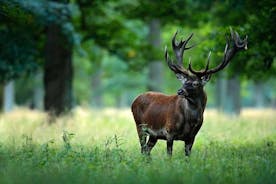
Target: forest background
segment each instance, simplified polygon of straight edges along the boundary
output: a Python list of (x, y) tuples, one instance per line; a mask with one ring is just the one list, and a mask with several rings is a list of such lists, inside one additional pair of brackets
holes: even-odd
[(224, 36), (230, 32), (230, 27), (238, 32), (243, 37), (248, 34), (248, 50), (238, 54), (225, 70), (213, 76), (206, 88), (208, 96), (208, 108), (215, 108), (223, 112), (239, 115), (243, 107), (276, 107), (276, 96), (275, 31), (273, 27), (275, 23), (275, 2), (271, 0), (257, 1), (248, 0), (242, 1), (193, 1), (189, 0), (157, 1), (123, 0), (94, 1), (86, 0), (65, 0), (61, 1), (31, 0), (0, 0), (0, 83), (1, 107), (4, 112), (10, 111), (16, 106), (25, 106), (35, 109), (43, 110), (59, 115), (78, 106), (99, 108), (108, 107), (129, 107), (133, 99), (139, 94), (148, 90), (159, 91), (169, 94), (175, 94), (180, 85), (166, 65), (164, 58), (164, 49), (166, 45), (170, 48), (172, 35), (178, 30), (178, 39), (185, 38), (193, 31), (194, 35), (191, 43), (197, 46), (186, 52), (183, 65), (187, 67), (188, 57), (192, 59), (195, 68), (200, 69), (204, 67), (208, 52), (212, 50), (211, 63), (211, 68), (221, 61), (226, 41)]

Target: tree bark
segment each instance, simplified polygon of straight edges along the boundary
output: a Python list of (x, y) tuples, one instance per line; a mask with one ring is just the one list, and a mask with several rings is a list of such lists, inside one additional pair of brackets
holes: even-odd
[(227, 80), (220, 75), (216, 81), (216, 106), (218, 110), (218, 111), (222, 112), (225, 111), (226, 107), (227, 99), (226, 101), (227, 96), (226, 98), (227, 84)]
[(276, 98), (273, 98), (271, 101), (271, 105), (273, 109), (276, 109)]
[(235, 115), (239, 115), (241, 111), (241, 103), (240, 86), (240, 81), (236, 75), (228, 80), (227, 91), (227, 96), (228, 102), (227, 100), (228, 108), (226, 110), (227, 113)]
[(34, 75), (34, 79), (33, 84), (34, 82), (33, 93), (32, 100), (30, 106), (31, 109), (37, 109), (42, 110), (43, 108), (43, 99), (44, 93), (42, 84), (43, 78), (42, 72), (39, 72)]
[(254, 93), (255, 107), (259, 108), (263, 108), (265, 104), (264, 93), (264, 85), (262, 81), (258, 81), (254, 83)]
[(95, 107), (100, 108), (103, 106), (103, 98), (101, 89), (102, 85), (102, 71), (100, 68), (97, 72), (96, 70), (95, 72), (92, 76), (91, 82), (92, 90), (91, 105)]
[(3, 111), (3, 100), (4, 88), (4, 84), (0, 84), (0, 111)]
[(9, 112), (13, 110), (15, 98), (14, 100), (15, 93), (14, 95), (14, 81), (10, 81), (4, 85), (3, 96), (3, 111), (5, 112)]
[[(157, 59), (153, 59), (149, 64), (149, 71), (148, 75), (149, 81), (147, 85), (148, 90), (153, 91), (162, 91), (163, 77), (163, 66), (162, 62)], [(158, 19), (154, 19), (150, 21), (149, 26), (149, 37), (150, 45), (152, 46), (153, 50), (159, 50), (161, 46), (161, 27), (160, 22)]]
[(119, 96), (118, 97), (117, 99), (116, 97), (116, 107), (118, 108), (122, 108), (130, 106), (130, 104), (128, 100), (129, 99), (129, 95), (128, 91), (124, 91), (126, 92), (121, 92)]
[(55, 25), (49, 25), (46, 32), (45, 58), (44, 73), (44, 86), (45, 90), (44, 103), (44, 107), (46, 111), (53, 115), (57, 116), (62, 114), (68, 111), (72, 108), (72, 80), (73, 76), (72, 57), (72, 44), (68, 39), (62, 32), (61, 26)]

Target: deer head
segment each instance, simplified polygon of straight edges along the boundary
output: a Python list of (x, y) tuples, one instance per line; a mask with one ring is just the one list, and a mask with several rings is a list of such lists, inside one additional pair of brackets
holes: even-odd
[(189, 62), (188, 70), (182, 66), (184, 51), (190, 49), (195, 46), (186, 47), (186, 46), (193, 35), (193, 32), (186, 40), (182, 40), (179, 42), (176, 41), (177, 31), (174, 35), (172, 39), (172, 46), (177, 62), (173, 62), (169, 56), (167, 49), (165, 47), (165, 58), (167, 62), (169, 68), (175, 73), (177, 78), (182, 82), (182, 87), (178, 90), (177, 94), (184, 97), (192, 96), (197, 95), (202, 91), (204, 86), (210, 79), (211, 75), (223, 69), (227, 66), (229, 62), (237, 52), (243, 49), (247, 50), (247, 36), (243, 40), (240, 38), (238, 33), (231, 30), (231, 36), (226, 36), (226, 44), (222, 61), (219, 65), (214, 68), (209, 69), (209, 65), (211, 53), (210, 51), (207, 58), (207, 63), (205, 69), (198, 71), (194, 70), (191, 63), (191, 59)]

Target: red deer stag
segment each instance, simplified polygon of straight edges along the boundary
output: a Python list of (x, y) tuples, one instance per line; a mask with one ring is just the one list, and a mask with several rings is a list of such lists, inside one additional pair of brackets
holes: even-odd
[(188, 70), (183, 67), (182, 68), (183, 56), (184, 51), (194, 47), (185, 47), (194, 34), (192, 34), (185, 40), (181, 40), (179, 43), (176, 41), (177, 31), (172, 38), (172, 46), (177, 62), (176, 64), (171, 60), (168, 54), (167, 47), (165, 50), (165, 58), (170, 69), (174, 72), (176, 76), (182, 83), (182, 87), (177, 91), (177, 95), (168, 96), (161, 93), (153, 92), (147, 92), (138, 96), (132, 104), (132, 112), (134, 117), (141, 147), (141, 153), (150, 154), (150, 152), (155, 145), (158, 139), (162, 139), (167, 141), (167, 151), (168, 155), (172, 156), (173, 140), (180, 140), (185, 142), (185, 155), (189, 157), (194, 141), (195, 137), (202, 125), (203, 119), (203, 115), (206, 104), (207, 98), (206, 94), (203, 88), (205, 84), (209, 81), (211, 75), (225, 68), (229, 62), (239, 50), (247, 49), (247, 35), (244, 40), (240, 39), (238, 33), (231, 30), (231, 36), (226, 37), (227, 41), (224, 52), (224, 56), (221, 63), (214, 68), (210, 69), (209, 68), (210, 53), (209, 53), (205, 69), (200, 71), (195, 71), (192, 67), (191, 62), (189, 62)]

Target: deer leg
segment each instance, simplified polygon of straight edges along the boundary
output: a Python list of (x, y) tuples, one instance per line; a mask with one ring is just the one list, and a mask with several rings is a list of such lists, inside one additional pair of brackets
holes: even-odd
[(140, 127), (137, 127), (137, 130), (140, 143), (141, 149), (141, 153), (143, 153), (141, 154), (146, 153), (147, 147), (146, 141), (147, 135), (145, 132), (144, 133)]
[(167, 138), (167, 154), (170, 156), (172, 156), (173, 144), (173, 138), (169, 137), (171, 138)]
[(195, 137), (191, 138), (185, 141), (185, 155), (188, 156), (191, 154), (191, 150), (194, 142), (194, 138)]
[(157, 141), (157, 138), (153, 137), (155, 136), (150, 136), (148, 141), (147, 144), (147, 148), (146, 152), (149, 156), (150, 154), (150, 153), (152, 149), (155, 145)]

